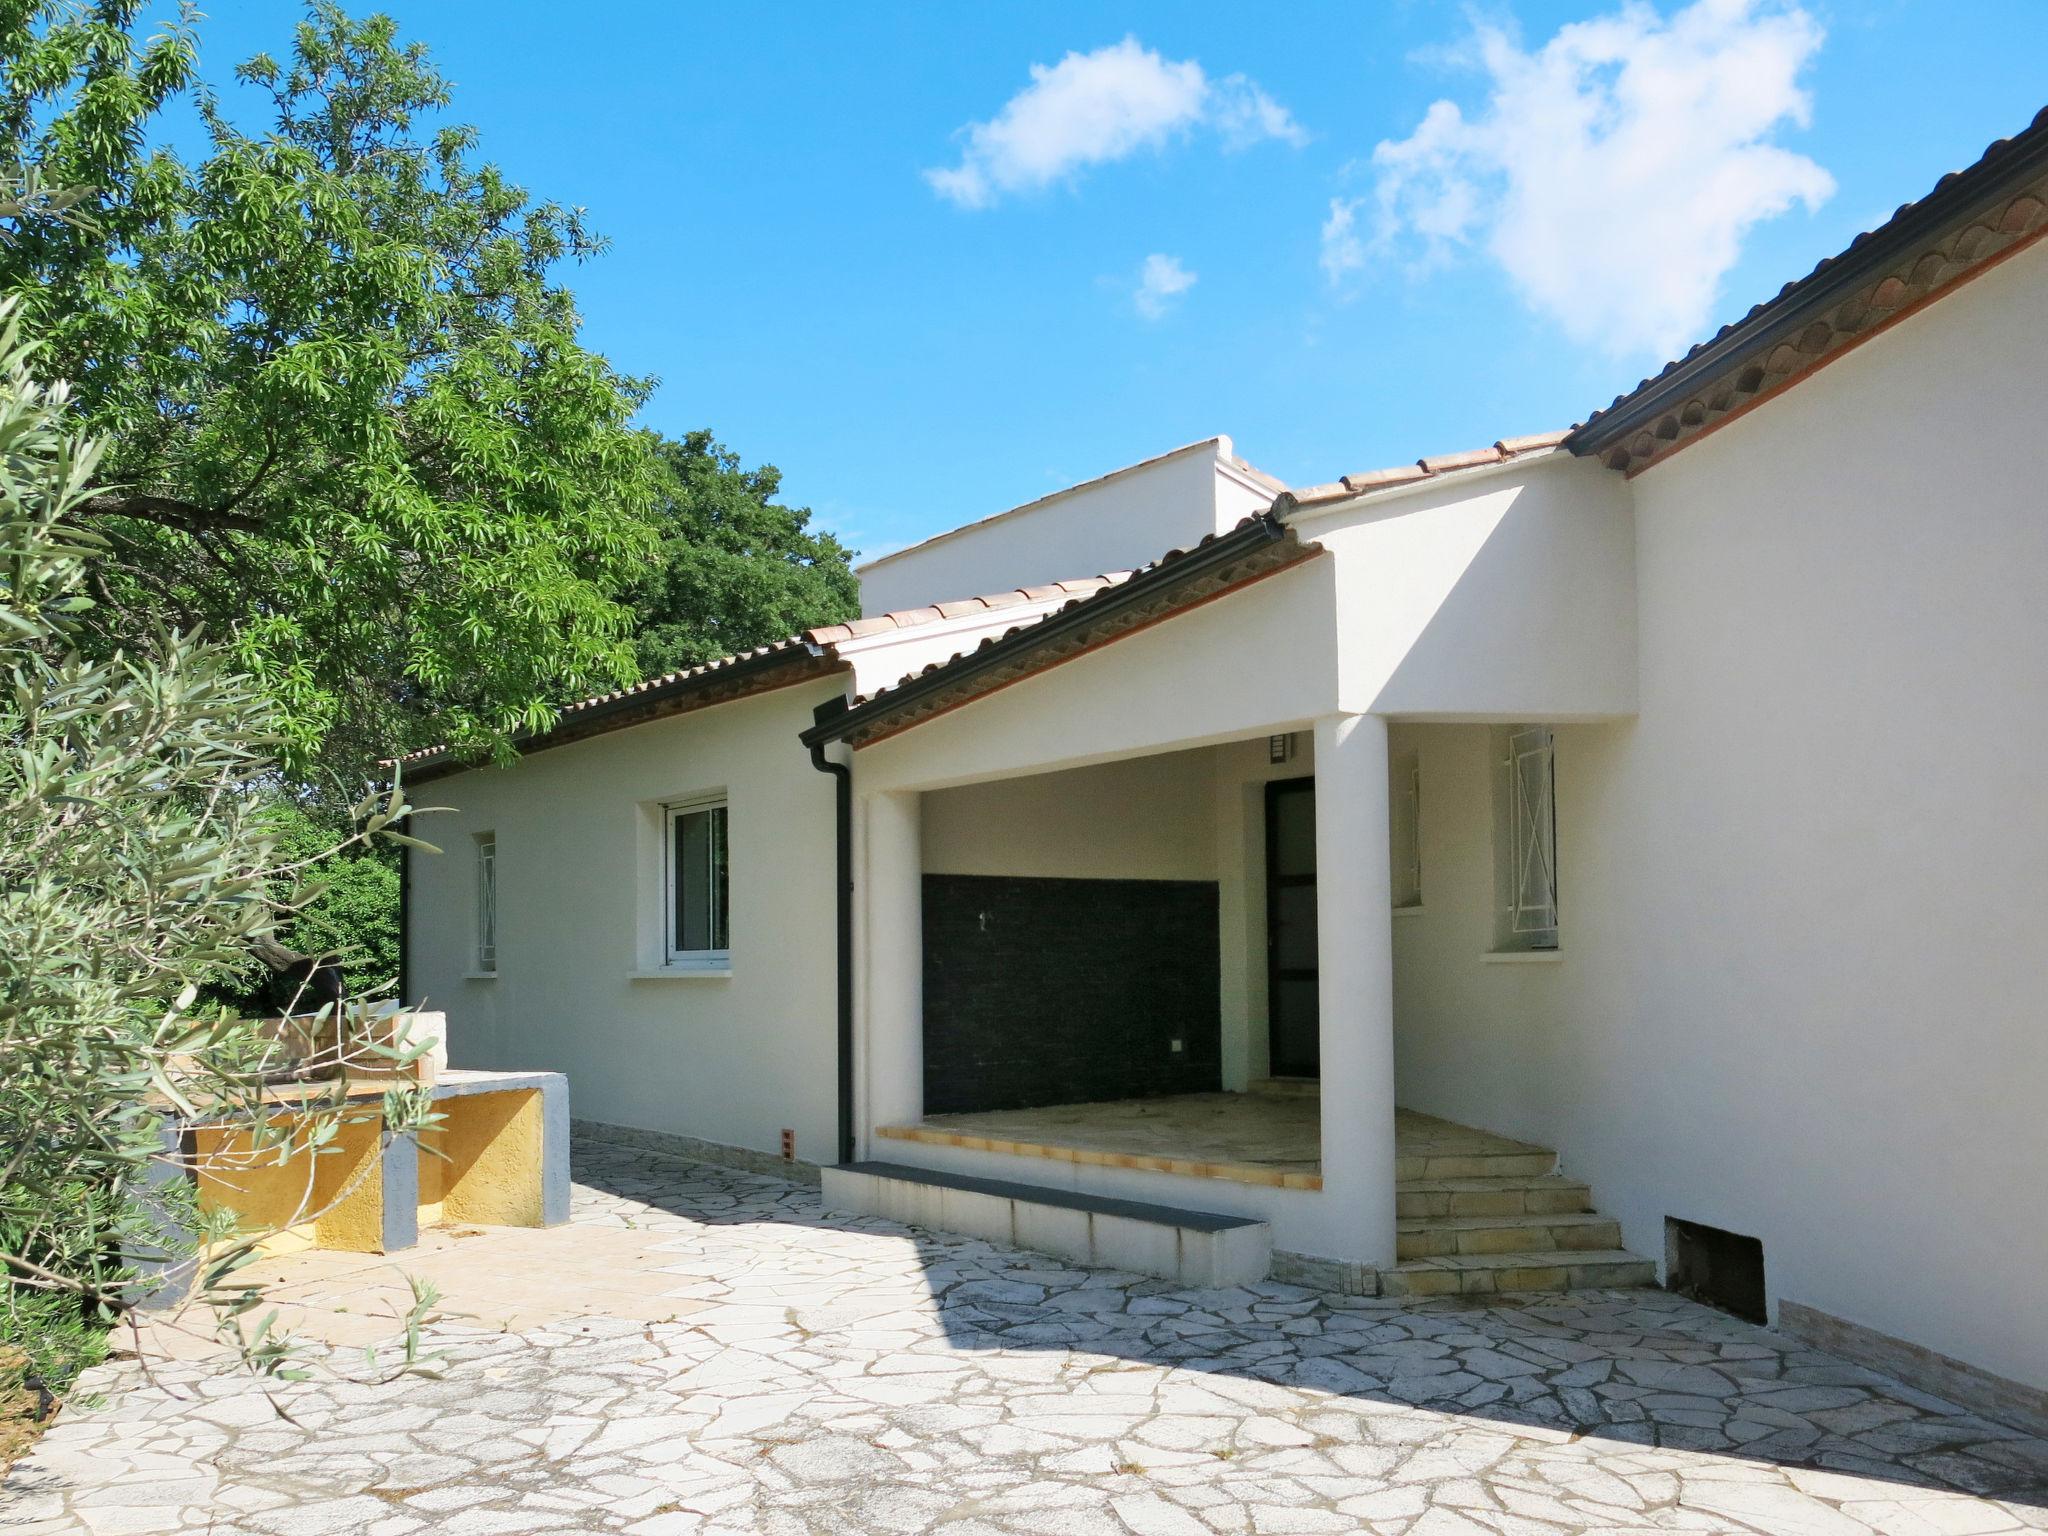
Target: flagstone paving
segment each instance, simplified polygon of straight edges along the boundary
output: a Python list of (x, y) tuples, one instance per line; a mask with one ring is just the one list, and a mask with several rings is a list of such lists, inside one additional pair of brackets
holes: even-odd
[[(193, 1361), (103, 1366), (88, 1383), (101, 1403), (71, 1409), (0, 1487), (0, 1532), (286, 1536), (512, 1533), (946, 1533), (950, 1536), (1189, 1536), (1348, 1532), (1475, 1536), (1684, 1531), (1951, 1536), (2048, 1529), (2048, 1444), (1656, 1290), (1593, 1292), (1516, 1304), (1335, 1298), (1280, 1285), (1197, 1292), (872, 1220), (825, 1217), (813, 1189), (633, 1151), (580, 1145), (574, 1223), (546, 1234), (480, 1234), (458, 1250), (513, 1332), (478, 1311), (431, 1331), (446, 1356), (439, 1379), (377, 1385), (321, 1380), (264, 1389)], [(529, 1271), (550, 1248), (558, 1290), (598, 1272), (611, 1278), (595, 1311), (587, 1294), (537, 1307)], [(328, 1272), (299, 1298), (306, 1315), (357, 1292)]]

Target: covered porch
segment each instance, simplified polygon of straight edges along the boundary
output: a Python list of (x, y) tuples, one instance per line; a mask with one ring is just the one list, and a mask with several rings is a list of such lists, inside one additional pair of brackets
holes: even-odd
[[(1562, 1192), (1539, 1112), (1500, 1114), (1500, 1097), (1458, 1098), (1459, 1052), (1437, 1048), (1466, 997), (1438, 961), (1453, 948), (1496, 977), (1488, 1022), (1555, 970), (1555, 874), (1502, 808), (1549, 801), (1549, 721), (1595, 721), (1618, 673), (1559, 650), (1555, 668), (1528, 666), (1522, 636), (1536, 627), (1515, 603), (1461, 606), (1412, 611), (1362, 647), (1355, 616), (1341, 561), (1269, 523), (1262, 544), (1181, 557), (855, 708), (829, 739), (852, 749), (858, 836), (856, 1158), (951, 1178), (956, 1205), (1000, 1187), (1241, 1217), (1269, 1225), (1274, 1256), (1328, 1266), (1314, 1282), (1373, 1290), (1396, 1267), (1509, 1242), (1502, 1217), (1591, 1217), (1583, 1186)], [(1615, 1244), (1614, 1224), (1528, 1222), (1529, 1267), (1577, 1284), (1556, 1255)], [(1448, 559), (1471, 567), (1506, 512), (1501, 502)], [(1424, 817), (1425, 759), (1442, 763), (1451, 796)], [(1503, 751), (1542, 765), (1527, 783), (1493, 773)], [(1410, 1222), (1486, 1218), (1483, 1229), (1408, 1230)], [(1511, 1181), (1484, 1190), (1423, 1187), (1459, 1177)], [(1524, 1039), (1502, 1078), (1533, 1078)], [(1508, 894), (1501, 883), (1519, 876), (1552, 907)], [(1492, 1288), (1459, 1272), (1428, 1291)], [(1207, 562), (1176, 587), (1175, 564)]]

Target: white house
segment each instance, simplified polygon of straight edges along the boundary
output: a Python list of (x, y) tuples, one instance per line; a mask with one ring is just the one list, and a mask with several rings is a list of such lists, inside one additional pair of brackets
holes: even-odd
[(566, 1071), (578, 1120), (702, 1155), (825, 1175), (828, 1201), (1198, 1280), (1266, 1272), (1403, 1295), (1667, 1281), (2000, 1412), (2048, 1412), (2048, 949), (2040, 938), (2048, 843), (2048, 503), (2037, 453), (2048, 399), (2048, 114), (1576, 429), (1288, 491), (1212, 438), (961, 529), (863, 568), (868, 617), (572, 707), (507, 770), (423, 755), (406, 766), (445, 853), (409, 865), (406, 990), (446, 1008), (463, 1064)]

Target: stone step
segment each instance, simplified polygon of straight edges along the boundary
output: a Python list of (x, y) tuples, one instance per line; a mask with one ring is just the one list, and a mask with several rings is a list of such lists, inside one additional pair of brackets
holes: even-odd
[(1518, 1151), (1441, 1153), (1397, 1157), (1395, 1173), (1398, 1181), (1453, 1178), (1519, 1176), (1541, 1177), (1556, 1171), (1557, 1154), (1550, 1150), (1530, 1148)]
[(822, 1195), (826, 1209), (875, 1216), (1051, 1254), (1070, 1261), (1151, 1275), (1202, 1288), (1253, 1284), (1268, 1277), (1271, 1263), (1270, 1227), (1260, 1220), (999, 1181), (893, 1163), (871, 1161), (823, 1168)]
[(1553, 1173), (1402, 1179), (1396, 1185), (1397, 1216), (1402, 1219), (1453, 1216), (1503, 1216), (1587, 1212), (1593, 1209), (1588, 1185)]
[(1535, 1215), (1485, 1216), (1443, 1216), (1400, 1219), (1397, 1224), (1397, 1252), (1400, 1260), (1448, 1255), (1621, 1248), (1622, 1239), (1618, 1221), (1592, 1212), (1561, 1212)]
[(1381, 1294), (1388, 1297), (1541, 1293), (1590, 1288), (1645, 1287), (1656, 1283), (1656, 1265), (1624, 1250), (1616, 1249), (1538, 1251), (1497, 1254), (1465, 1254), (1412, 1259), (1380, 1273)]

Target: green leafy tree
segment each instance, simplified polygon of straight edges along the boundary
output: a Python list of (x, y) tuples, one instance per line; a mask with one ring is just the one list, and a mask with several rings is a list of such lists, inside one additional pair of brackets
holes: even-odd
[(858, 613), (858, 586), (850, 566), (852, 552), (829, 532), (810, 530), (811, 512), (777, 503), (781, 472), (771, 465), (745, 470), (737, 456), (701, 429), (678, 441), (648, 433), (656, 470), (654, 513), (660, 540), (655, 567), (627, 597), (636, 617), (635, 651), (642, 675), (652, 676), (739, 652), (809, 627), (848, 619)]
[[(277, 882), (273, 892), (281, 907), (273, 938), (280, 951), (337, 971), (339, 988), (348, 995), (394, 991), (400, 968), (400, 863), (394, 846), (351, 844), (349, 819), (326, 800), (281, 783), (266, 791), (268, 826), (279, 862), (292, 871), (318, 863), (318, 880), (309, 886), (290, 875)], [(252, 1015), (274, 1014), (301, 989), (296, 970), (280, 971), (253, 954), (233, 980), (207, 990), (206, 997)]]
[(306, 803), (302, 796), (281, 797), (273, 812), (272, 832), (281, 861), (292, 868), (318, 863), (318, 879), (311, 891), (280, 891), (289, 904), (277, 927), (277, 940), (288, 949), (305, 955), (334, 957), (349, 993), (388, 993), (395, 989), (400, 964), (399, 903), (400, 867), (395, 848), (385, 844), (336, 847), (347, 842), (352, 829), (341, 819)]
[[(138, 0), (58, 4), (0, 6), (0, 159), (16, 168), (15, 186), (96, 188), (71, 219), (28, 199), (0, 252), (0, 282), (47, 345), (38, 366), (73, 381), (79, 415), (111, 447), (76, 515), (107, 549), (81, 640), (103, 655), (160, 627), (209, 629), (273, 701), (285, 768), (303, 779), (317, 764), (356, 778), (379, 756), (431, 740), (502, 750), (512, 732), (549, 723), (550, 703), (631, 679), (630, 616), (610, 595), (642, 573), (651, 548), (648, 453), (629, 419), (646, 391), (582, 344), (572, 296), (554, 274), (602, 249), (579, 210), (533, 199), (476, 155), (475, 132), (441, 121), (451, 93), (418, 44), (401, 45), (388, 17), (353, 21), (326, 0), (311, 4), (286, 61), (258, 55), (236, 71), (270, 106), (261, 129), (240, 126), (196, 79), (196, 13), (138, 41)], [(197, 104), (207, 149), (190, 164), (155, 139), (161, 112), (180, 97)]]
[[(285, 1345), (252, 1315), (261, 1293), (231, 1280), (264, 1234), (238, 1230), (231, 1214), (198, 1210), (187, 1176), (238, 1158), (241, 1166), (330, 1143), (346, 1109), (339, 1084), (304, 1088), (307, 1113), (295, 1126), (267, 1112), (265, 1089), (298, 1062), (288, 1038), (224, 1010), (194, 1007), (201, 989), (229, 984), (291, 909), (276, 897), (327, 850), (287, 859), (267, 796), (275, 783), (276, 707), (224, 648), (192, 634), (160, 631), (144, 646), (95, 658), (78, 645), (93, 612), (87, 571), (106, 556), (101, 538), (76, 520), (99, 486), (99, 447), (66, 428), (63, 392), (35, 382), (11, 311), (0, 319), (0, 774), (0, 1216), (0, 1396), (9, 1367), (55, 1385), (91, 1356), (91, 1339), (139, 1300), (138, 1261), (186, 1273), (219, 1328), (255, 1365), (284, 1371)], [(229, 1152), (190, 1150), (165, 1131), (171, 1120), (243, 1130)], [(395, 1089), (380, 1106), (388, 1135), (418, 1128), (430, 1119), (424, 1095)], [(362, 808), (365, 838), (386, 837), (408, 810), (395, 790)], [(408, 1351), (416, 1347), (418, 1316), (406, 1320)]]

